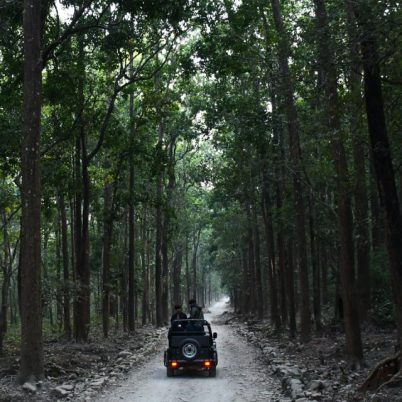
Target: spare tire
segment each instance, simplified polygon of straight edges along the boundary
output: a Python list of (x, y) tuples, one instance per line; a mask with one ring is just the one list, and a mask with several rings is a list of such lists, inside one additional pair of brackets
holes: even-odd
[(192, 339), (185, 339), (182, 343), (180, 347), (181, 354), (182, 354), (185, 359), (190, 361), (195, 359), (200, 349), (200, 345), (199, 344), (196, 340)]

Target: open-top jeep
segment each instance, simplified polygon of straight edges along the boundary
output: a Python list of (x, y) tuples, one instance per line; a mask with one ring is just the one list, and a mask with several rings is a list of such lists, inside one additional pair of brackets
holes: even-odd
[(174, 320), (168, 334), (169, 346), (164, 355), (164, 363), (167, 369), (167, 376), (172, 378), (178, 370), (191, 369), (200, 369), (208, 371), (210, 377), (216, 377), (216, 367), (218, 363), (218, 357), (215, 340), (218, 334), (212, 332), (210, 324), (206, 320), (194, 319)]

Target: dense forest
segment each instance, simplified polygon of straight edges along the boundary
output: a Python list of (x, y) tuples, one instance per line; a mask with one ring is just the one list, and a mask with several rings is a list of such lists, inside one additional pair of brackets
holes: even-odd
[(402, 343), (402, 113), (402, 14), (399, 0), (137, 0), (125, 1), (111, 0), (11, 0), (0, 3), (0, 286), (0, 354), (7, 353), (7, 343), (16, 336), (20, 345), (19, 382), (44, 377), (43, 337), (50, 332), (76, 342), (90, 342), (92, 330), (100, 327), (105, 338), (118, 329), (135, 337), (137, 328), (148, 323), (160, 328), (168, 324), (173, 305), (194, 298), (205, 307), (226, 293), (236, 313), (259, 319), (268, 319), (276, 331), (305, 343), (334, 323), (343, 323), (346, 356), (355, 367), (364, 361), (361, 329), (366, 325), (397, 328), (396, 349)]

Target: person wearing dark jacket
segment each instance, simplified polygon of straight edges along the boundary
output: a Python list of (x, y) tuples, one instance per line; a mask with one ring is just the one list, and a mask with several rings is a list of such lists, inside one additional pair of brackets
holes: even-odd
[(189, 302), (189, 306), (190, 310), (189, 317), (191, 319), (204, 319), (204, 315), (200, 306), (198, 306), (195, 299), (190, 299)]
[(182, 306), (179, 304), (178, 304), (174, 306), (175, 310), (171, 317), (171, 324), (173, 324), (173, 321), (177, 320), (186, 319), (187, 319), (186, 313), (182, 312)]

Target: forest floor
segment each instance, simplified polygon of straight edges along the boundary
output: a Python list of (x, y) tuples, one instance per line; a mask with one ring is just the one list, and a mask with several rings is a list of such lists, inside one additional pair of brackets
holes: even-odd
[(166, 333), (166, 328), (156, 330), (150, 326), (137, 329), (135, 336), (129, 336), (121, 331), (111, 331), (109, 339), (104, 339), (100, 332), (92, 331), (90, 342), (86, 344), (80, 344), (66, 341), (50, 336), (45, 336), (44, 348), (45, 358), (45, 380), (39, 383), (27, 383), (22, 387), (16, 384), (16, 380), (19, 364), (19, 350), (12, 343), (6, 344), (5, 355), (0, 358), (0, 402), (39, 401), (55, 401), (60, 400), (81, 401), (92, 400), (106, 388), (125, 380), (129, 372), (140, 365), (151, 355), (155, 353)]
[(386, 358), (392, 357), (395, 353), (394, 349), (396, 334), (394, 330), (368, 326), (364, 328), (362, 334), (363, 340), (365, 361), (362, 367), (352, 369), (347, 362), (343, 351), (345, 342), (344, 335), (340, 327), (334, 326), (322, 332), (320, 336), (315, 335), (309, 343), (304, 345), (295, 341), (291, 341), (287, 336), (275, 334), (268, 322), (252, 320), (226, 312), (221, 318), (258, 349), (265, 360), (268, 372), (281, 382), (283, 394), (288, 397), (287, 401), (295, 401), (299, 402), (316, 401), (350, 402), (355, 401), (390, 402), (402, 402), (402, 382), (394, 382), (393, 387), (383, 388), (377, 391), (362, 393), (359, 388), (377, 364)]
[(213, 330), (218, 333), (217, 345), (219, 354), (219, 362), (216, 379), (207, 377), (201, 372), (181, 373), (173, 378), (167, 378), (163, 360), (163, 352), (167, 344), (167, 328), (156, 330), (151, 327), (139, 328), (134, 338), (116, 331), (107, 341), (100, 334), (93, 335), (90, 343), (83, 345), (49, 338), (45, 344), (46, 378), (41, 384), (26, 384), (25, 389), (15, 384), (18, 367), (18, 350), (8, 348), (6, 357), (0, 358), (0, 402), (29, 401), (54, 401), (58, 400), (112, 402), (116, 401), (183, 402), (238, 402), (257, 402), (358, 401), (393, 402), (402, 401), (402, 387), (386, 389), (365, 395), (357, 390), (377, 362), (392, 355), (395, 336), (393, 331), (367, 327), (363, 332), (367, 366), (352, 371), (344, 360), (343, 349), (344, 339), (340, 328), (334, 327), (313, 338), (309, 344), (303, 345), (273, 332), (268, 322), (252, 320), (233, 315), (224, 300), (213, 306), (206, 318), (212, 322)]

